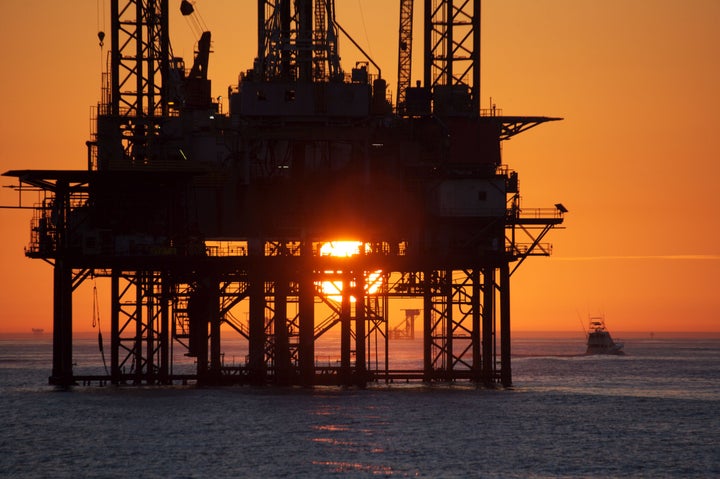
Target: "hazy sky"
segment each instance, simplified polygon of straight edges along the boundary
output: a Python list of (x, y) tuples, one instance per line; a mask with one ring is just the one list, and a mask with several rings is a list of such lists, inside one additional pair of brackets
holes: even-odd
[[(491, 99), (507, 115), (543, 115), (563, 117), (564, 121), (542, 125), (503, 144), (503, 162), (518, 171), (524, 207), (548, 207), (559, 201), (567, 206), (566, 229), (553, 232), (547, 239), (555, 245), (551, 258), (530, 258), (514, 274), (511, 294), (513, 327), (518, 330), (579, 330), (578, 316), (585, 320), (589, 313), (604, 313), (609, 326), (615, 331), (720, 331), (720, 136), (717, 131), (720, 121), (720, 0), (484, 0), (483, 5), (482, 58), (482, 106), (489, 107)], [(109, 30), (109, 1), (4, 0), (0, 22), (0, 139), (0, 169), (86, 169), (86, 142), (90, 129), (90, 107), (99, 100), (101, 69), (110, 42), (101, 53), (96, 33)], [(0, 209), (0, 331), (29, 331), (31, 327), (52, 328), (52, 268), (44, 262), (25, 258), (22, 250), (29, 240), (30, 211)], [(256, 51), (255, 2), (235, 0), (195, 0), (196, 7), (214, 37), (210, 68), (214, 96), (226, 95), (228, 85), (237, 83), (238, 73), (251, 67)], [(395, 93), (398, 2), (385, 0), (336, 0), (339, 22), (371, 54)], [(179, 0), (172, 0), (171, 37), (175, 54), (191, 59), (195, 35), (178, 11)], [(346, 71), (363, 58), (341, 38), (341, 55)], [(91, 310), (78, 303), (75, 316), (76, 330), (89, 329)], [(16, 204), (17, 196), (5, 187), (0, 192), (0, 205)], [(419, 60), (423, 41), (418, 29), (415, 39), (415, 58)], [(416, 60), (412, 78), (422, 79), (421, 64)], [(421, 1), (417, 2), (416, 26), (420, 26)]]

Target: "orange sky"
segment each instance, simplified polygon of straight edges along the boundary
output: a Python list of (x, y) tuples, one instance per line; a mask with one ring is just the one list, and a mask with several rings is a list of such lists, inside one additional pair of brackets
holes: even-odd
[[(555, 245), (552, 258), (529, 258), (514, 275), (511, 297), (514, 330), (579, 330), (578, 317), (601, 311), (613, 331), (720, 331), (720, 197), (716, 190), (720, 175), (720, 119), (720, 2), (713, 0), (484, 0), (483, 4), (482, 105), (488, 108), (491, 98), (505, 114), (561, 116), (565, 121), (544, 125), (504, 143), (504, 162), (519, 172), (524, 207), (547, 207), (560, 201), (570, 209), (564, 228), (547, 237)], [(90, 107), (99, 99), (101, 55), (96, 36), (98, 29), (109, 30), (109, 19), (103, 19), (103, 2), (53, 2), (45, 0), (4, 0), (0, 22), (0, 65), (0, 169), (85, 169)], [(51, 265), (22, 255), (29, 238), (30, 211), (0, 209), (0, 331), (29, 331), (31, 327), (51, 328), (52, 298)], [(256, 51), (255, 2), (224, 0), (195, 0), (196, 6), (214, 37), (210, 69), (214, 96), (226, 95), (228, 85), (237, 83), (238, 72), (250, 68)], [(383, 0), (336, 0), (339, 22), (371, 54), (395, 93), (398, 2)], [(170, 20), (174, 54), (191, 59), (194, 37), (187, 23), (177, 14)], [(341, 54), (346, 71), (362, 59), (347, 41), (341, 40)], [(1, 205), (17, 204), (13, 191), (2, 187)], [(85, 324), (90, 309), (76, 306), (76, 322)], [(418, 30), (415, 41), (416, 60), (420, 58), (422, 39)], [(422, 78), (419, 61), (412, 77)], [(170, 0), (174, 13), (180, 0)]]

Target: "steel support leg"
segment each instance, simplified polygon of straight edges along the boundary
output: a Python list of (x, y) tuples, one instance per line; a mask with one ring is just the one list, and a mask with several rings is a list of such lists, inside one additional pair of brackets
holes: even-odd
[(352, 373), (351, 366), (351, 301), (350, 274), (344, 274), (342, 282), (342, 295), (340, 315), (341, 333), (341, 358), (340, 379), (342, 384), (350, 386)]
[(364, 387), (367, 381), (366, 350), (366, 324), (365, 301), (365, 286), (364, 273), (361, 271), (357, 273), (355, 293), (355, 311), (356, 359), (355, 372), (356, 378), (355, 382), (357, 386)]
[(446, 270), (444, 273), (444, 278), (441, 278), (442, 284), (441, 288), (445, 312), (445, 329), (444, 333), (445, 339), (445, 373), (446, 375), (445, 380), (450, 381), (454, 380), (454, 365), (455, 361), (454, 352), (454, 331), (453, 312), (456, 299), (453, 290), (453, 270)]
[(142, 350), (143, 344), (142, 340), (143, 330), (143, 298), (144, 278), (143, 272), (137, 271), (135, 275), (135, 308), (134, 317), (135, 331), (133, 351), (133, 370), (135, 378), (135, 384), (142, 384), (142, 377), (143, 354)]
[(289, 291), (289, 282), (282, 274), (275, 283), (274, 294), (274, 356), (275, 382), (280, 385), (287, 385), (290, 381), (290, 350), (287, 320), (287, 302)]
[(219, 283), (216, 278), (211, 278), (209, 288), (209, 295), (210, 299), (208, 308), (210, 335), (210, 367), (209, 369), (210, 381), (214, 383), (219, 383), (221, 379), (221, 368), (222, 364), (221, 357), (221, 327), (220, 306), (221, 308), (220, 298)]
[(208, 380), (209, 363), (208, 360), (208, 327), (213, 309), (217, 309), (217, 305), (213, 303), (214, 294), (210, 283), (203, 278), (200, 278), (191, 295), (188, 301), (188, 314), (190, 325), (190, 329), (189, 354), (195, 357), (197, 362), (196, 368), (196, 372), (199, 382), (204, 382)]
[(120, 273), (117, 269), (113, 269), (111, 275), (111, 297), (110, 299), (111, 305), (111, 380), (112, 384), (118, 385), (121, 381), (121, 371), (119, 355), (120, 341), (120, 314), (121, 310), (119, 301), (120, 291)]
[(249, 358), (250, 382), (254, 384), (263, 384), (266, 378), (265, 349), (266, 336), (265, 329), (265, 314), (266, 304), (264, 288), (264, 281), (260, 272), (256, 270), (251, 273), (249, 285)]
[(72, 270), (66, 264), (65, 259), (59, 258), (55, 262), (53, 274), (54, 289), (53, 310), (53, 368), (49, 383), (53, 385), (68, 386), (73, 384), (72, 355)]
[(500, 323), (501, 345), (501, 385), (508, 388), (512, 385), (511, 362), (511, 342), (510, 319), (510, 282), (509, 265), (505, 262), (500, 269)]
[(312, 273), (303, 269), (300, 274), (299, 285), (299, 336), (298, 359), (301, 377), (300, 382), (303, 386), (312, 386), (314, 383), (315, 369), (314, 338), (314, 299), (315, 289)]
[(171, 291), (168, 274), (164, 273), (161, 278), (160, 317), (159, 333), (160, 349), (161, 353), (159, 369), (159, 381), (164, 384), (170, 384), (169, 372), (170, 352), (169, 338), (170, 324), (170, 301)]
[(494, 278), (495, 272), (494, 268), (487, 267), (483, 269), (483, 300), (482, 323), (482, 373), (483, 383), (488, 386), (494, 384), (494, 343), (493, 339), (494, 331), (495, 297), (495, 283)]
[(470, 300), (471, 304), (472, 338), (472, 373), (473, 381), (478, 382), (482, 381), (482, 352), (481, 343), (482, 337), (481, 316), (481, 297), (483, 290), (480, 285), (480, 271), (474, 268), (471, 272), (471, 296)]
[(423, 293), (423, 373), (424, 381), (428, 382), (432, 380), (434, 374), (433, 369), (432, 348), (433, 340), (432, 313), (434, 308), (432, 298), (433, 293), (432, 289), (433, 287), (431, 283), (432, 279), (432, 272), (428, 270), (423, 273), (424, 278)]

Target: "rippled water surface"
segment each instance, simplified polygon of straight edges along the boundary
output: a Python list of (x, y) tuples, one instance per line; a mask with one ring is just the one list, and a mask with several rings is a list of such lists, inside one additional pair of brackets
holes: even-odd
[[(626, 340), (626, 357), (583, 357), (576, 339), (514, 339), (513, 390), (486, 390), (467, 386), (381, 386), (364, 390), (327, 388), (307, 389), (169, 387), (165, 388), (107, 387), (80, 387), (60, 392), (46, 385), (51, 362), (51, 338), (44, 336), (0, 336), (0, 475), (7, 477), (483, 477), (495, 478), (720, 477), (720, 339)], [(89, 347), (77, 350), (77, 356), (98, 354)]]

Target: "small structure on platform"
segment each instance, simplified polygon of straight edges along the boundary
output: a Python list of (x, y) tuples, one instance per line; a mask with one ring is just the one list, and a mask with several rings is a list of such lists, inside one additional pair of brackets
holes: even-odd
[(405, 313), (405, 318), (400, 324), (389, 331), (389, 339), (394, 340), (415, 340), (415, 321), (421, 312), (419, 309), (402, 309)]

